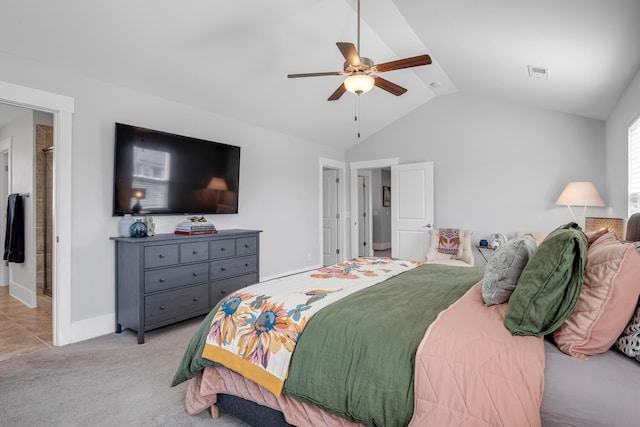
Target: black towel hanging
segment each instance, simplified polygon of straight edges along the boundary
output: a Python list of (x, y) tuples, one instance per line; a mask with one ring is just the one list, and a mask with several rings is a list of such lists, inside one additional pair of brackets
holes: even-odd
[(25, 253), (25, 245), (24, 228), (25, 230), (24, 215), (23, 196), (20, 194), (12, 194), (8, 196), (6, 232), (5, 239), (5, 249), (3, 259), (9, 262), (20, 263), (24, 263)]

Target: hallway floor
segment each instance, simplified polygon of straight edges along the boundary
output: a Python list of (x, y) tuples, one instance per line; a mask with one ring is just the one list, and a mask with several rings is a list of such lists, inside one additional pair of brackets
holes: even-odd
[(44, 295), (38, 295), (38, 307), (34, 309), (29, 308), (9, 295), (9, 286), (2, 286), (0, 290), (0, 361), (35, 352), (52, 346), (52, 301), (50, 296)]
[(391, 249), (389, 248), (390, 249), (380, 250), (374, 250), (374, 256), (379, 257), (391, 257)]

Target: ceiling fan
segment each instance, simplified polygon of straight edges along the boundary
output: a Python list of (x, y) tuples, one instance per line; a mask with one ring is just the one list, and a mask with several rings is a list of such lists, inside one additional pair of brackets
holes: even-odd
[(357, 49), (353, 43), (337, 42), (336, 45), (346, 60), (343, 67), (344, 71), (294, 74), (288, 74), (287, 78), (297, 78), (306, 77), (344, 75), (348, 76), (345, 80), (328, 99), (329, 102), (337, 100), (347, 91), (357, 94), (366, 93), (375, 86), (399, 97), (408, 90), (377, 75), (378, 73), (419, 66), (428, 65), (432, 63), (430, 56), (426, 54), (379, 64), (375, 64), (371, 59), (359, 56), (360, 38), (360, 0), (357, 1)]

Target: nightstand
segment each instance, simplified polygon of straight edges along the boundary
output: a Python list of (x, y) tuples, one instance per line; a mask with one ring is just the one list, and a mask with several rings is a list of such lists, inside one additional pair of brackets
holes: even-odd
[(475, 246), (485, 261), (486, 262), (488, 263), (488, 259), (483, 252), (483, 251), (487, 250), (492, 252), (496, 250), (496, 248), (489, 246), (485, 246), (475, 245)]

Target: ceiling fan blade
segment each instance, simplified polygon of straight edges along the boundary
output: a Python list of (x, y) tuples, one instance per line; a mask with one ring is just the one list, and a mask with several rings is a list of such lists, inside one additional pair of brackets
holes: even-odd
[(346, 87), (342, 83), (336, 90), (327, 100), (329, 101), (333, 101), (338, 100), (346, 91)]
[(287, 77), (290, 78), (310, 77), (321, 76), (330, 76), (343, 75), (346, 73), (342, 72), (321, 72), (317, 73), (310, 73), (292, 74), (288, 74)]
[(429, 55), (421, 55), (417, 56), (375, 65), (375, 69), (379, 72), (383, 72), (406, 68), (414, 67), (419, 66), (428, 65), (432, 63), (432, 61)]
[(360, 57), (356, 48), (354, 44), (350, 43), (340, 42), (335, 43), (343, 55), (349, 65), (354, 65), (356, 66), (361, 64)]
[(374, 85), (394, 95), (399, 96), (406, 92), (408, 90), (396, 84), (389, 81), (378, 76), (373, 76), (374, 80)]

